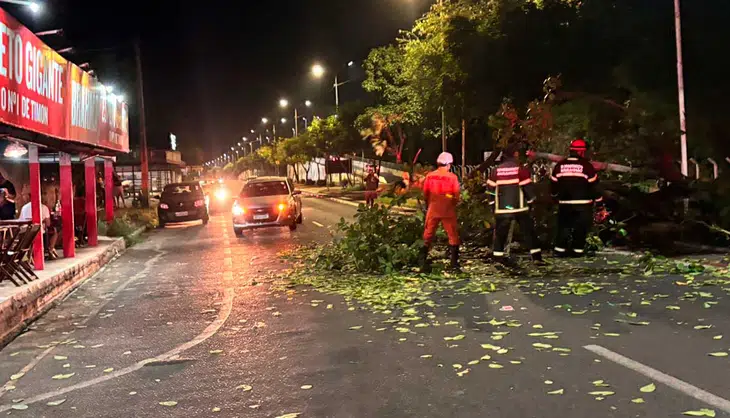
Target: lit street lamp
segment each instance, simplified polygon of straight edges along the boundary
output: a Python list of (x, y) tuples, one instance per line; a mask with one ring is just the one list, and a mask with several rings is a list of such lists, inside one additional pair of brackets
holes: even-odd
[[(298, 109), (296, 105), (294, 108), (294, 136), (297, 137), (298, 135), (298, 121), (300, 117), (299, 118)], [(279, 103), (280, 103), (280, 107), (285, 108), (288, 106), (289, 102), (285, 99), (281, 99)], [(303, 104), (307, 107), (311, 107), (313, 103), (309, 100), (305, 100)], [(281, 123), (285, 123), (283, 118)], [(306, 130), (306, 125), (305, 128)]]
[(42, 9), (41, 5), (37, 2), (33, 1), (21, 0), (0, 0), (0, 2), (15, 4), (27, 6), (33, 14), (38, 14), (41, 10)]
[[(349, 82), (350, 80), (345, 81), (340, 83), (338, 79), (338, 75), (339, 74), (335, 73), (334, 85), (333, 85), (335, 92), (335, 97), (336, 109), (339, 109), (339, 87)], [(315, 64), (312, 68), (312, 75), (316, 78), (320, 78), (324, 75), (325, 71), (323, 67), (319, 64)], [(351, 67), (354, 65), (354, 61), (349, 61), (346, 65), (347, 67)]]

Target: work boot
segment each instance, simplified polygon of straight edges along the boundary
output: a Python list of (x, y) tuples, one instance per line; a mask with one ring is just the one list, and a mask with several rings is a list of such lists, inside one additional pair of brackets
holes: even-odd
[(419, 266), (423, 273), (431, 273), (431, 264), (428, 256), (430, 249), (429, 245), (424, 245), (421, 249), (419, 256)]
[(449, 245), (450, 264), (450, 268), (452, 272), (459, 273), (461, 272), (459, 261), (459, 245)]
[(506, 256), (495, 256), (494, 259), (500, 266), (505, 267), (512, 270), (516, 269), (520, 269), (517, 263), (510, 257), (505, 255)]
[(536, 253), (533, 253), (531, 256), (532, 260), (535, 265), (542, 266), (547, 265), (547, 264), (543, 259), (541, 251)]

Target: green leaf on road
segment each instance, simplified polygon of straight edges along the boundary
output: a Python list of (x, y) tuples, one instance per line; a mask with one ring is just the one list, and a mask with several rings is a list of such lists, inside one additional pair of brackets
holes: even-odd
[(656, 389), (656, 388), (655, 384), (651, 383), (652, 384), (649, 384), (640, 388), (640, 391), (644, 393), (651, 393), (655, 391)]
[(308, 390), (313, 388), (313, 385), (302, 385), (300, 388), (304, 390)]
[(564, 389), (560, 389), (547, 392), (548, 395), (563, 395), (564, 393)]
[(465, 338), (465, 335), (456, 335), (458, 336), (450, 337), (444, 337), (443, 339), (447, 341), (457, 341), (461, 340)]
[(632, 403), (639, 404), (645, 403), (644, 399), (642, 398), (635, 398), (631, 400)]
[(473, 360), (466, 363), (469, 365), (475, 365), (480, 363), (480, 360)]
[(69, 358), (66, 356), (55, 355), (54, 358), (54, 360), (63, 361), (61, 360), (66, 360)]
[(462, 365), (457, 363), (458, 364), (453, 364), (452, 367), (457, 370), (462, 369), (463, 367)]
[(703, 408), (699, 410), (696, 410), (684, 411), (683, 414), (688, 416), (703, 417), (716, 417), (716, 414), (714, 410), (706, 409), (707, 408)]
[(611, 396), (615, 394), (615, 392), (609, 391), (594, 391), (588, 393), (593, 396), (604, 397)]
[(160, 404), (159, 405), (167, 407), (173, 407), (177, 405), (179, 403), (175, 401), (163, 401), (158, 403)]
[(28, 409), (28, 405), (24, 404), (13, 404), (11, 407), (11, 409), (16, 410), (26, 410)]
[(678, 306), (672, 305), (668, 305), (667, 307), (666, 305), (666, 309), (671, 310), (680, 310), (680, 307)]
[(296, 418), (302, 413), (289, 413), (279, 416), (275, 417), (277, 418)]
[(360, 325), (358, 326), (353, 326), (349, 327), (349, 330), (359, 330), (363, 327)]
[(65, 399), (59, 399), (61, 400), (51, 401), (46, 404), (49, 406), (58, 406), (62, 404), (67, 400)]
[(713, 353), (708, 353), (709, 356), (718, 357), (727, 357), (728, 355), (728, 353), (726, 352), (711, 352)]
[(67, 379), (75, 375), (75, 373), (70, 373), (68, 374), (58, 374), (53, 376), (52, 379), (55, 380), (62, 380)]
[(606, 381), (602, 380), (595, 380), (597, 381), (593, 381), (592, 384), (597, 387), (609, 387), (610, 385), (604, 382)]
[(545, 379), (544, 384), (549, 385), (553, 384), (554, 382), (551, 380), (546, 380)]
[(611, 337), (618, 337), (621, 335), (618, 333), (605, 333), (602, 335), (606, 336)]
[(533, 343), (532, 346), (538, 349), (548, 349), (552, 348), (552, 345), (543, 343)]
[(105, 369), (104, 368), (104, 373), (110, 373), (114, 371), (114, 367), (109, 367)]
[(215, 349), (217, 350), (213, 350), (209, 351), (209, 355), (210, 354), (214, 355), (223, 353), (223, 350), (221, 349)]
[(501, 347), (490, 344), (481, 344), (481, 347), (485, 349), (494, 350), (492, 351), (497, 351), (501, 349)]
[(699, 330), (712, 328), (712, 325), (697, 325), (693, 327), (695, 330)]
[(496, 363), (491, 363), (487, 366), (490, 368), (495, 369), (500, 369), (504, 367), (504, 366), (501, 365)]
[(424, 358), (424, 359), (428, 358), (432, 358), (433, 356), (429, 354), (423, 354), (425, 355), (421, 355), (420, 358)]
[(243, 391), (244, 392), (251, 391), (253, 387), (249, 385), (244, 384), (236, 387), (236, 389), (239, 389)]
[(215, 407), (213, 408), (212, 408), (211, 412), (220, 412), (221, 410), (221, 408), (219, 407)]
[(10, 376), (10, 380), (17, 380), (21, 378), (26, 374), (22, 372)]

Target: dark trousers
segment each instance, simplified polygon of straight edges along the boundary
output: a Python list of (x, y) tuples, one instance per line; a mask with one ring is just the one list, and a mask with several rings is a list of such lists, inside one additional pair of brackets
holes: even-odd
[(524, 244), (530, 249), (531, 254), (535, 254), (540, 252), (540, 248), (537, 241), (534, 228), (533, 220), (530, 215), (529, 210), (524, 212), (507, 214), (497, 214), (495, 217), (495, 223), (493, 249), (493, 255), (497, 257), (504, 256), (504, 250), (508, 236), (512, 220), (515, 220), (519, 225)]
[(593, 219), (593, 204), (579, 204), (574, 205), (568, 204), (559, 205), (557, 229), (555, 244), (555, 251), (561, 253), (567, 252), (572, 248), (575, 253), (583, 253), (585, 247), (587, 235), (592, 225)]

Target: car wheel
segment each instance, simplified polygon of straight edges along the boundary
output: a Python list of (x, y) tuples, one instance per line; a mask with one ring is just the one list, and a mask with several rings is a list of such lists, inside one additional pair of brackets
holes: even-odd
[(207, 225), (209, 222), (209, 218), (207, 217), (203, 219), (202, 218), (203, 225)]
[(235, 232), (236, 237), (241, 238), (244, 236), (243, 230), (241, 229), (234, 229), (234, 234)]
[(297, 228), (297, 223), (295, 222), (289, 225), (290, 232), (291, 231), (295, 231)]
[(158, 224), (158, 228), (162, 229), (165, 228), (166, 223), (164, 221), (160, 221)]

